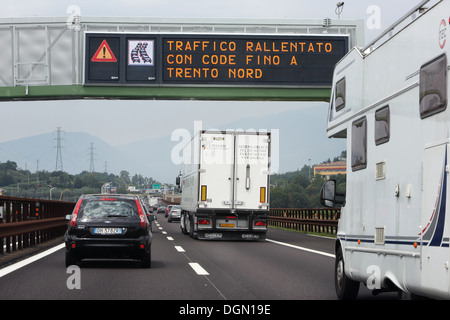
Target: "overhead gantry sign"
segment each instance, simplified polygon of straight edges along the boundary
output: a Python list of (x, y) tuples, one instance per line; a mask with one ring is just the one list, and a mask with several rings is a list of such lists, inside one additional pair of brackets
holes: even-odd
[(308, 87), (330, 87), (335, 64), (348, 52), (348, 36), (257, 36), (241, 35), (227, 36), (223, 35), (121, 34), (108, 34), (86, 33), (85, 75), (84, 84), (121, 85), (137, 85), (162, 86), (166, 85), (195, 86), (213, 85), (222, 86), (251, 86), (282, 87), (291, 86), (307, 88)]
[(363, 43), (363, 21), (325, 20), (311, 19), (285, 20), (251, 20), (219, 19), (203, 23), (197, 19), (105, 18), (81, 17), (68, 24), (66, 18), (0, 19), (0, 38), (4, 47), (0, 51), (0, 100), (99, 99), (135, 99), (236, 100), (329, 101), (334, 66), (352, 47)]

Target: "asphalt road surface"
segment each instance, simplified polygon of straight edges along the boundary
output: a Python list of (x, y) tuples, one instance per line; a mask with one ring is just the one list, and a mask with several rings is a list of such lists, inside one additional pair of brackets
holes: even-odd
[[(0, 300), (30, 299), (73, 300), (136, 300), (183, 301), (183, 304), (189, 301), (258, 301), (335, 300), (334, 281), (334, 240), (271, 228), (267, 236), (268, 240), (259, 242), (211, 241), (194, 240), (180, 232), (179, 222), (168, 223), (162, 214), (157, 214), (158, 220), (153, 223), (152, 263), (151, 269), (142, 269), (138, 262), (130, 260), (84, 260), (77, 269), (66, 269), (63, 243), (54, 247), (51, 254), (41, 254), (32, 263), (14, 264), (0, 270)], [(396, 295), (381, 295), (374, 297), (362, 285), (358, 299), (393, 299)]]

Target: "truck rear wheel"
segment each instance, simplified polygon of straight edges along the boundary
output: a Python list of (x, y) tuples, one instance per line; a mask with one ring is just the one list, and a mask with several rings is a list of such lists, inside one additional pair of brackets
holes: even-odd
[(335, 267), (335, 288), (338, 299), (343, 300), (353, 300), (357, 297), (359, 290), (359, 282), (352, 280), (346, 276), (345, 271), (345, 266), (341, 247), (340, 246), (336, 254)]
[(181, 227), (181, 232), (186, 235), (188, 233), (187, 231), (188, 215), (186, 214), (182, 214), (181, 218), (180, 229)]
[(188, 222), (189, 228), (189, 234), (191, 238), (196, 239), (197, 239), (197, 233), (195, 232), (194, 223), (194, 218), (189, 216)]

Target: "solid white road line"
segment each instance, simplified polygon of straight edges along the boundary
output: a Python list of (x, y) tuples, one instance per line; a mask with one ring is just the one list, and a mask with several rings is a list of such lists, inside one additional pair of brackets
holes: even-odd
[(45, 257), (46, 256), (51, 254), (59, 250), (64, 248), (65, 244), (63, 243), (59, 245), (47, 250), (43, 252), (21, 261), (14, 264), (6, 267), (2, 269), (0, 269), (0, 278), (6, 275), (27, 265)]
[(198, 275), (208, 275), (210, 274), (197, 263), (189, 263), (189, 264), (194, 270)]
[(290, 244), (282, 242), (279, 242), (274, 240), (266, 239), (266, 241), (277, 244), (289, 247), (296, 249), (305, 251), (321, 255), (326, 256), (331, 258), (335, 258), (335, 255), (315, 250), (297, 246)]

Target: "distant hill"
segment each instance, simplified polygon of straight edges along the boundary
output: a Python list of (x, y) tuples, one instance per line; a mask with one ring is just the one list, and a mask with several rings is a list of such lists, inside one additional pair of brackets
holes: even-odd
[[(105, 169), (105, 161), (107, 161), (107, 167), (109, 172), (113, 172), (118, 174), (121, 170), (129, 170), (133, 172), (133, 158), (128, 156), (99, 138), (83, 132), (65, 132), (61, 134), (62, 142), (62, 156), (63, 170), (69, 173), (74, 174), (90, 170), (90, 147), (92, 142), (94, 149), (94, 167), (95, 171), (103, 172)], [(54, 171), (56, 167), (56, 138), (55, 134), (49, 133), (19, 139), (2, 143), (0, 143), (0, 161), (4, 162), (7, 160), (15, 161), (21, 169), (25, 169), (25, 164), (30, 171), (36, 171), (37, 163), (39, 159), (39, 170)]]
[[(62, 159), (64, 171), (74, 175), (90, 168), (90, 143), (94, 144), (95, 171), (104, 172), (107, 161), (107, 171), (118, 175), (121, 170), (127, 170), (131, 176), (137, 173), (162, 182), (173, 183), (182, 166), (173, 164), (171, 157), (172, 149), (179, 143), (171, 141), (171, 136), (161, 138), (138, 141), (114, 147), (99, 138), (83, 132), (63, 132), (62, 137)], [(229, 129), (255, 129), (278, 130), (278, 142), (274, 133), (273, 143), (279, 143), (279, 172), (295, 171), (308, 164), (311, 158), (311, 165), (319, 163), (339, 155), (346, 148), (344, 140), (328, 139), (326, 135), (326, 109), (321, 107), (310, 107), (297, 109), (273, 115), (248, 118), (233, 122), (214, 129), (224, 130)], [(39, 160), (39, 170), (54, 171), (56, 166), (56, 134), (50, 133), (0, 143), (0, 162), (15, 161), (21, 169), (25, 169), (25, 165), (32, 172), (36, 171), (37, 160)], [(186, 128), (192, 130), (193, 125), (189, 123)], [(208, 124), (203, 122), (204, 129), (208, 129)], [(274, 144), (273, 151), (277, 150)]]

